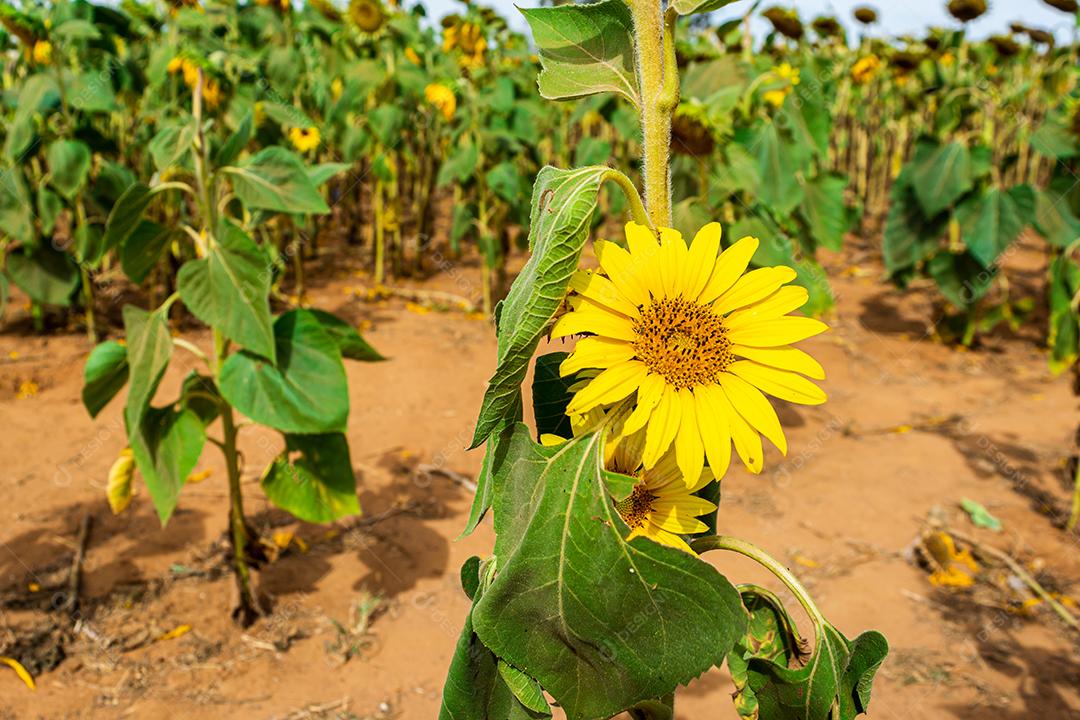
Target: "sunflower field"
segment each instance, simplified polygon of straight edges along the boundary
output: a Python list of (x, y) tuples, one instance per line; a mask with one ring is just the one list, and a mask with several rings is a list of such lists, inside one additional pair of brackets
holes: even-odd
[(606, 0), (492, 7), (470, 0), (447, 9), (410, 0), (0, 0), (0, 399), (6, 516), (0, 546), (0, 717), (419, 718), (450, 720), (745, 718), (749, 720), (847, 720), (871, 711), (898, 717), (1070, 717), (1080, 712), (1080, 554), (1080, 8), (1074, 0), (1031, 0), (1039, 12), (976, 0), (948, 0), (940, 21), (904, 35), (892, 26), (898, 8), (853, 5), (841, 16), (801, 12), (801, 4), (738, 0)]

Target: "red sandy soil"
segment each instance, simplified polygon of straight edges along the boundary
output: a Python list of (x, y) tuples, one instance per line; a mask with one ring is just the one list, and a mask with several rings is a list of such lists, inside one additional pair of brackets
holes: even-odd
[[(489, 519), (471, 536), (457, 541), (472, 498), (466, 482), (479, 470), (482, 452), (464, 452), (495, 357), (495, 339), (489, 324), (459, 312), (418, 312), (401, 298), (367, 303), (351, 291), (370, 284), (355, 273), (361, 261), (337, 257), (311, 294), (312, 303), (369, 326), (366, 335), (391, 361), (348, 365), (352, 409), (348, 432), (365, 516), (329, 528), (298, 523), (268, 505), (258, 486), (258, 475), (280, 448), (276, 434), (248, 428), (242, 435), (248, 515), (266, 536), (287, 531), (299, 539), (257, 574), (258, 588), (271, 605), (271, 615), (244, 631), (229, 620), (235, 588), (223, 560), (226, 487), (220, 456), (209, 444), (200, 465), (211, 476), (185, 489), (177, 515), (162, 529), (144, 491), (122, 515), (112, 516), (104, 497), (105, 475), (124, 442), (119, 399), (92, 421), (80, 404), (81, 368), (89, 347), (81, 334), (33, 336), (18, 302), (0, 330), (0, 454), (4, 491), (0, 517), (0, 654), (19, 656), (38, 677), (35, 693), (0, 665), (0, 718), (435, 718), (443, 680), (468, 603), (458, 584), (458, 568), (469, 556), (489, 554), (494, 540)], [(855, 248), (825, 261), (838, 299), (831, 332), (807, 344), (829, 371), (827, 405), (780, 408), (791, 448), (787, 459), (772, 450), (761, 477), (734, 466), (724, 483), (720, 530), (754, 541), (797, 570), (830, 620), (849, 637), (873, 627), (887, 634), (893, 649), (875, 684), (870, 715), (878, 720), (1080, 718), (1080, 658), (1076, 637), (1044, 605), (1019, 613), (990, 587), (962, 590), (934, 587), (909, 556), (930, 517), (1016, 556), (1054, 591), (1080, 593), (1079, 536), (1060, 529), (1071, 496), (1065, 466), (1079, 418), (1067, 377), (1051, 376), (1035, 328), (992, 336), (976, 351), (959, 352), (932, 338), (933, 296), (923, 287), (902, 293), (883, 283), (875, 252)], [(715, 669), (679, 693), (678, 718), (734, 718), (727, 672)], [(48, 609), (65, 587), (80, 522), (90, 514), (80, 621), (64, 643), (56, 626), (68, 618)], [(475, 265), (448, 263), (442, 273), (418, 286), (476, 298), (480, 286)], [(714, 554), (708, 559), (735, 581), (778, 585), (746, 561)], [(957, 505), (964, 496), (983, 502), (1005, 525), (1001, 534), (975, 528)], [(1030, 247), (1018, 255), (1015, 287), (1039, 291), (1043, 259)], [(179, 350), (158, 399), (172, 397), (193, 359)], [(35, 397), (17, 397), (24, 380), (38, 384)], [(206, 348), (208, 333), (194, 330), (184, 337)], [(365, 624), (356, 608), (378, 604)], [(161, 637), (182, 625), (191, 631), (169, 640)]]

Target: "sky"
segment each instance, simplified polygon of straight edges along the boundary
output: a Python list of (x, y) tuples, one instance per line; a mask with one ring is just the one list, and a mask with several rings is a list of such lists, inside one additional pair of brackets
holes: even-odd
[[(932, 25), (954, 27), (958, 25), (945, 10), (946, 0), (774, 0), (764, 0), (762, 8), (775, 4), (797, 9), (802, 17), (807, 21), (820, 14), (833, 14), (853, 29), (856, 24), (852, 17), (852, 10), (859, 5), (870, 5), (878, 10), (880, 23), (872, 29), (871, 34), (882, 36), (891, 36), (920, 33)], [(1036, 27), (1054, 30), (1062, 41), (1071, 39), (1074, 20), (1068, 15), (1046, 5), (1040, 0), (989, 0), (990, 11), (970, 26), (973, 37), (983, 37), (1005, 31), (1011, 21), (1020, 21)], [(516, 29), (525, 30), (526, 26), (520, 14), (514, 8), (515, 0), (480, 0), (500, 10)], [(429, 12), (435, 19), (460, 10), (461, 4), (455, 0), (424, 0)], [(717, 23), (741, 14), (742, 9), (749, 6), (749, 0), (744, 0), (714, 14)], [(526, 7), (540, 4), (529, 0), (516, 0), (516, 4)]]

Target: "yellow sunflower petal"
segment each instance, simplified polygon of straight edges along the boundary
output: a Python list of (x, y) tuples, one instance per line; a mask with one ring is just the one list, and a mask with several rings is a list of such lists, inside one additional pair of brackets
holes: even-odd
[(808, 291), (802, 286), (791, 286), (781, 287), (775, 292), (763, 299), (750, 305), (732, 312), (725, 318), (725, 326), (730, 329), (745, 326), (755, 321), (774, 319), (785, 315), (803, 306), (809, 298)]
[(645, 226), (631, 221), (625, 225), (625, 232), (632, 261), (631, 270), (644, 285), (653, 297), (664, 297), (663, 283), (660, 271), (661, 259), (661, 247), (655, 234)]
[(731, 449), (730, 423), (724, 406), (714, 399), (714, 395), (723, 393), (718, 386), (698, 387), (693, 391), (697, 402), (696, 417), (709, 465), (715, 478), (722, 479), (730, 465)]
[(675, 439), (676, 459), (685, 484), (689, 486), (697, 482), (704, 466), (705, 459), (704, 450), (696, 418), (696, 403), (692, 390), (684, 388), (678, 391), (679, 403), (681, 407), (681, 419), (678, 432)]
[(631, 532), (627, 539), (628, 541), (636, 537), (645, 537), (657, 543), (686, 551), (691, 553), (693, 552), (687, 543), (677, 535), (664, 530), (650, 523), (646, 522), (638, 529)]
[(655, 511), (649, 515), (649, 522), (663, 530), (679, 534), (701, 533), (708, 529), (704, 522), (694, 517), (679, 513), (672, 513), (660, 511)]
[(630, 302), (610, 279), (599, 274), (586, 270), (578, 270), (573, 275), (570, 282), (570, 288), (582, 296), (597, 303), (631, 318), (636, 318), (640, 315), (637, 306)]
[(728, 373), (722, 373), (719, 378), (722, 387), (732, 405), (750, 424), (755, 429), (767, 438), (786, 456), (788, 447), (786, 439), (778, 417), (774, 409), (762, 392), (738, 376)]
[(592, 333), (600, 336), (632, 342), (637, 339), (631, 320), (623, 315), (609, 310), (584, 298), (579, 298), (578, 308), (558, 318), (552, 329), (550, 337), (557, 338), (584, 333)]
[(786, 345), (806, 339), (828, 330), (828, 325), (816, 319), (798, 316), (785, 316), (777, 319), (760, 321), (730, 331), (727, 336), (731, 344), (758, 347), (774, 347)]
[(677, 433), (681, 417), (681, 405), (678, 397), (678, 393), (672, 386), (665, 386), (662, 396), (652, 414), (646, 430), (646, 441), (642, 459), (644, 467), (648, 469), (656, 465), (665, 451), (669, 448)]
[(645, 378), (647, 370), (642, 362), (630, 361), (604, 370), (573, 397), (566, 410), (567, 414), (575, 415), (584, 413), (597, 406), (606, 405), (620, 401), (634, 392)]
[(587, 368), (598, 368), (605, 369), (634, 358), (634, 352), (633, 347), (625, 341), (603, 337), (587, 337), (578, 340), (573, 351), (560, 365), (560, 375), (564, 377)]
[(741, 277), (732, 287), (714, 302), (713, 307), (717, 313), (724, 314), (762, 300), (777, 291), (780, 286), (794, 279), (796, 275), (794, 269), (784, 266), (761, 268), (750, 272)]
[(628, 436), (639, 432), (646, 424), (651, 416), (653, 411), (663, 394), (666, 384), (662, 376), (655, 374), (648, 374), (638, 391), (637, 403), (634, 409), (623, 425), (622, 431), (623, 435)]
[(633, 261), (629, 252), (625, 249), (614, 243), (607, 241), (597, 241), (594, 245), (594, 250), (601, 267), (615, 286), (634, 306), (640, 306), (648, 303), (649, 299), (648, 289), (633, 271)]
[(724, 393), (720, 392), (714, 396), (720, 399), (720, 403), (726, 410), (730, 422), (731, 436), (736, 452), (746, 467), (751, 473), (758, 474), (763, 470), (763, 452), (761, 437), (732, 405)]
[(726, 370), (741, 378), (762, 391), (781, 399), (800, 404), (815, 405), (824, 403), (827, 398), (826, 393), (813, 383), (802, 376), (795, 373), (766, 366), (750, 360), (742, 360), (732, 363)]
[(666, 297), (674, 297), (682, 294), (681, 275), (687, 263), (688, 248), (681, 237), (672, 238), (666, 229), (661, 229), (662, 239), (659, 268), (664, 293)]
[(732, 345), (730, 349), (733, 354), (742, 357), (776, 368), (801, 373), (813, 379), (824, 380), (826, 376), (824, 369), (819, 362), (802, 350), (789, 346), (761, 348), (748, 347), (740, 345)]
[(707, 224), (699, 230), (690, 246), (683, 277), (683, 297), (692, 300), (697, 300), (709, 279), (717, 260), (722, 234), (722, 226), (716, 222)]
[(739, 240), (721, 254), (717, 259), (709, 280), (699, 296), (697, 301), (703, 304), (707, 304), (719, 297), (735, 284), (739, 277), (744, 273), (759, 245), (758, 239), (748, 236)]
[(712, 502), (687, 493), (684, 488), (683, 494), (667, 498), (658, 498), (652, 501), (651, 506), (654, 511), (660, 511), (667, 514), (674, 514), (685, 518), (701, 516), (716, 510), (717, 506)]

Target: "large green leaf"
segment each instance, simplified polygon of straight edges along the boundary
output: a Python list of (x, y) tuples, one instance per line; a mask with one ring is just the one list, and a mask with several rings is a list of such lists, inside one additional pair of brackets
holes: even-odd
[(602, 464), (602, 438), (598, 432), (550, 449), (532, 442), (529, 429), (520, 423), (515, 429), (505, 456), (494, 470), (497, 574), (473, 610), (472, 621), (479, 640), (500, 658), (536, 678), (572, 720), (610, 717), (638, 702), (660, 697), (718, 664), (744, 632), (747, 620), (736, 590), (713, 567), (693, 555), (640, 538), (626, 543), (628, 532), (606, 489)]
[(848, 182), (845, 178), (830, 174), (823, 174), (804, 184), (805, 195), (800, 208), (816, 244), (838, 252), (842, 247), (844, 236), (848, 228), (848, 215), (844, 200), (844, 192)]
[(795, 662), (801, 662), (805, 654), (804, 644), (798, 633), (797, 627), (778, 597), (767, 589), (751, 585), (740, 585), (739, 590), (742, 601), (750, 616), (746, 633), (729, 654), (727, 661), (736, 689), (733, 698), (737, 712), (741, 717), (756, 720), (759, 716), (759, 707), (754, 689), (749, 686), (749, 661), (754, 658), (766, 661), (776, 661), (785, 667)]
[(675, 0), (669, 5), (680, 15), (687, 15), (712, 12), (730, 4), (736, 0)]
[(147, 220), (142, 220), (120, 246), (120, 254), (121, 266), (125, 274), (135, 283), (141, 284), (156, 264), (159, 258), (177, 232), (157, 223)]
[(112, 84), (110, 73), (93, 71), (82, 73), (64, 72), (65, 93), (72, 107), (87, 112), (111, 112), (117, 109), (117, 105)]
[(11, 253), (7, 258), (7, 272), (12, 281), (34, 301), (49, 305), (66, 306), (70, 305), (72, 295), (81, 283), (79, 269), (70, 255), (55, 249), (49, 244), (39, 247), (31, 252), (22, 251)]
[(308, 312), (319, 321), (323, 329), (335, 342), (343, 358), (352, 360), (372, 362), (386, 360), (363, 337), (356, 328), (340, 318), (328, 312), (316, 309), (309, 309)]
[(533, 408), (537, 435), (552, 434), (565, 439), (571, 438), (573, 434), (570, 418), (565, 411), (572, 394), (569, 389), (577, 379), (576, 373), (565, 378), (560, 375), (559, 366), (569, 355), (565, 352), (556, 352), (542, 355), (536, 358), (532, 388)]
[(85, 184), (91, 167), (92, 155), (89, 147), (83, 142), (76, 140), (57, 140), (50, 145), (47, 151), (47, 158), (52, 184), (65, 198), (72, 199)]
[(988, 269), (972, 256), (970, 252), (955, 253), (942, 249), (930, 259), (926, 266), (927, 273), (933, 278), (943, 296), (956, 307), (966, 309), (983, 297), (990, 288), (997, 274), (997, 270), (993, 268)]
[(760, 176), (764, 179), (758, 190), (760, 200), (774, 212), (783, 215), (789, 214), (803, 201), (804, 189), (799, 182), (799, 154), (794, 146), (781, 138), (776, 125), (772, 122), (766, 122), (753, 138)]
[(127, 382), (129, 373), (126, 347), (117, 342), (107, 341), (96, 346), (87, 359), (84, 369), (84, 385), (82, 391), (83, 403), (91, 417), (96, 417)]
[[(507, 683), (508, 674), (517, 685), (520, 693), (528, 692), (524, 684), (534, 680), (498, 660), (492, 652), (484, 646), (474, 632), (471, 608), (456, 646), (444, 686), (439, 720), (533, 720), (550, 717), (550, 711), (532, 710), (525, 706)], [(474, 556), (463, 565), (461, 573), (463, 585), (475, 604), (483, 595), (483, 584), (477, 575), (480, 564)], [(534, 705), (539, 709), (543, 696), (529, 695)], [(503, 672), (502, 665), (511, 669)]]
[(890, 274), (894, 275), (903, 270), (914, 266), (928, 257), (938, 245), (948, 224), (948, 215), (940, 215), (929, 219), (925, 216), (913, 190), (898, 180), (891, 193), (891, 203), (886, 220), (883, 237), (883, 252), (885, 267)]
[(4, 153), (9, 160), (18, 161), (24, 153), (29, 153), (35, 136), (33, 115), (56, 105), (60, 97), (59, 86), (52, 72), (42, 72), (30, 76), (23, 82), (19, 91), (15, 112), (10, 124), (6, 126)]
[[(0, 168), (0, 233), (20, 242), (25, 247), (33, 247), (38, 243), (34, 225), (33, 204), (21, 168), (15, 168)], [(44, 217), (41, 224), (45, 225)]]
[(912, 166), (911, 185), (926, 217), (933, 217), (950, 207), (974, 186), (971, 156), (966, 146), (959, 142), (952, 142), (938, 146), (931, 146), (925, 143), (920, 143)]
[(963, 203), (957, 210), (957, 218), (960, 223), (963, 239), (971, 254), (986, 268), (992, 267), (1001, 253), (1015, 240), (1029, 223), (1034, 212), (1034, 196), (1029, 186), (1018, 186), (1005, 191), (995, 187), (980, 196), (974, 196)]
[(249, 209), (261, 209), (292, 213), (315, 214), (328, 214), (329, 209), (317, 188), (310, 180), (305, 165), (295, 154), (279, 146), (272, 146), (263, 149), (237, 166), (226, 166), (220, 170), (229, 174), (236, 195)]
[(636, 74), (632, 16), (626, 3), (621, 0), (603, 0), (597, 3), (520, 9), (532, 31), (534, 41), (539, 51), (542, 68), (538, 81), (540, 94), (547, 99), (569, 99), (602, 92), (615, 92), (640, 107), (641, 101)]
[(475, 143), (465, 142), (454, 150), (440, 167), (436, 183), (438, 187), (443, 187), (453, 183), (465, 183), (474, 175), (479, 161), (479, 148)]
[(274, 332), (268, 299), (273, 269), (256, 243), (239, 227), (227, 219), (219, 224), (216, 239), (206, 257), (187, 261), (177, 275), (177, 285), (182, 301), (199, 320), (220, 331), (229, 339), (256, 354), (274, 361)]
[(540, 171), (533, 190), (529, 242), (532, 254), (513, 284), (501, 307), (498, 338), (498, 367), (489, 382), (471, 447), (479, 446), (519, 404), (520, 386), (526, 374), (529, 362), (549, 322), (562, 303), (588, 234), (590, 220), (596, 206), (600, 186), (614, 171), (606, 167), (589, 167), (566, 171), (547, 166)]
[(1080, 219), (1072, 212), (1067, 198), (1050, 190), (1039, 190), (1036, 194), (1036, 202), (1033, 223), (1035, 228), (1051, 245), (1061, 248), (1067, 247), (1080, 238)]
[(143, 214), (156, 194), (162, 190), (153, 189), (141, 183), (136, 182), (127, 187), (116, 201), (106, 221), (103, 242), (106, 247), (114, 247), (124, 242), (136, 229), (141, 223)]
[(1052, 118), (1045, 121), (1031, 136), (1031, 146), (1038, 152), (1048, 157), (1056, 159), (1065, 159), (1080, 155), (1080, 142), (1072, 132), (1070, 127), (1058, 119)]
[(261, 480), (262, 488), (271, 502), (305, 522), (324, 523), (360, 513), (360, 507), (356, 492), (356, 480), (351, 463), (348, 442), (342, 432), (316, 435), (285, 435), (285, 451), (269, 465)]
[(285, 433), (316, 434), (343, 432), (346, 426), (349, 404), (347, 381), (338, 345), (314, 315), (300, 308), (281, 315), (274, 323), (276, 364), (248, 351), (233, 353), (221, 368), (219, 386), (222, 394), (231, 405), (251, 419)]
[(129, 390), (124, 413), (129, 442), (138, 468), (147, 486), (162, 525), (168, 521), (177, 504), (180, 492), (187, 477), (195, 467), (205, 442), (205, 430), (197, 414), (189, 409), (172, 406), (154, 408), (150, 404), (171, 358), (173, 345), (163, 309), (151, 313), (127, 304), (123, 312), (127, 341), (127, 358), (129, 366)]
[(192, 149), (196, 131), (196, 125), (192, 122), (168, 124), (162, 127), (150, 141), (147, 146), (156, 168), (160, 171), (164, 171), (174, 166), (187, 166), (186, 158)]
[(1076, 363), (1080, 342), (1080, 325), (1076, 314), (1072, 308), (1072, 299), (1080, 288), (1080, 268), (1068, 257), (1059, 254), (1050, 264), (1048, 295), (1050, 311), (1048, 344), (1051, 351), (1050, 364), (1052, 371), (1059, 372)]

